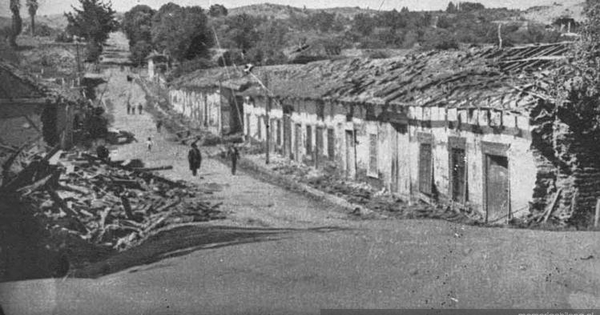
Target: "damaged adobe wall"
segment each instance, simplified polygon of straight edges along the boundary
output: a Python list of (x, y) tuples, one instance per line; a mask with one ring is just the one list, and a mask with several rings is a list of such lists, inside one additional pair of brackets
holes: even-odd
[[(550, 218), (561, 223), (566, 223), (582, 227), (588, 226), (592, 221), (595, 206), (600, 194), (600, 157), (597, 151), (597, 142), (592, 136), (588, 136), (578, 133), (554, 112), (551, 105), (540, 102), (536, 108), (531, 111), (531, 122), (535, 127), (532, 133), (532, 150), (535, 156), (538, 172), (531, 211), (533, 215), (545, 215), (551, 210)], [(557, 202), (552, 209), (555, 198)]]

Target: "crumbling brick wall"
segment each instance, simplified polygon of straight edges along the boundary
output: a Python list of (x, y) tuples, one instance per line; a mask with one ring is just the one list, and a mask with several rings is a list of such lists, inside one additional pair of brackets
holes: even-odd
[[(539, 215), (552, 210), (550, 217), (556, 221), (570, 224), (581, 227), (589, 226), (593, 220), (595, 205), (600, 196), (600, 153), (597, 141), (593, 136), (579, 133), (573, 128), (546, 104), (541, 103), (537, 108), (531, 111), (531, 122), (534, 127), (532, 134), (532, 150), (536, 158), (538, 172), (531, 211), (533, 215)], [(555, 201), (554, 208), (550, 209)]]

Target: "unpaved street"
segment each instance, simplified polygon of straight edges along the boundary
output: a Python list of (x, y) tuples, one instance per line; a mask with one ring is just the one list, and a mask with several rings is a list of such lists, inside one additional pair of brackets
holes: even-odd
[[(157, 133), (152, 117), (147, 114), (127, 115), (124, 100), (127, 89), (131, 89), (133, 102), (146, 102), (140, 86), (127, 84), (125, 73), (114, 70), (105, 96), (114, 106), (115, 127), (134, 132), (140, 141), (117, 147), (111, 157), (116, 160), (140, 157), (149, 166), (173, 165), (174, 169), (161, 172), (164, 176), (222, 188), (206, 198), (223, 202), (222, 209), (228, 213), (228, 220), (176, 227), (136, 249), (128, 251), (92, 268), (90, 273), (99, 272), (104, 275), (94, 279), (49, 279), (0, 284), (0, 301), (6, 314), (318, 314), (320, 308), (600, 308), (600, 246), (597, 241), (598, 232), (550, 232), (466, 226), (435, 220), (355, 220), (335, 206), (313, 200), (257, 180), (242, 172), (235, 176), (230, 175), (228, 167), (207, 157), (210, 148), (204, 148), (204, 160), (199, 177), (192, 177), (187, 167), (187, 147), (166, 140), (169, 135)], [(150, 135), (156, 145), (148, 153), (144, 141)]]

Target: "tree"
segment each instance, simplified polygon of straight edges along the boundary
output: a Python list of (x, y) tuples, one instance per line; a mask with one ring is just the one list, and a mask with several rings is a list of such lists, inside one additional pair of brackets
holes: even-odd
[[(82, 9), (73, 8), (74, 12), (65, 13), (68, 23), (66, 30), (69, 34), (81, 37), (88, 42), (89, 45), (102, 50), (102, 46), (108, 38), (110, 33), (118, 29), (118, 23), (115, 18), (115, 12), (112, 8), (110, 3), (105, 3), (101, 0), (79, 0)], [(91, 59), (96, 60), (96, 58)]]
[(212, 17), (228, 16), (228, 10), (223, 5), (219, 4), (213, 4), (215, 5), (211, 5), (209, 9), (209, 15)]
[(319, 31), (323, 33), (329, 32), (333, 25), (335, 20), (336, 14), (334, 13), (328, 13), (324, 11), (321, 11), (317, 13), (312, 15), (311, 14), (310, 20), (311, 18), (312, 26), (314, 27)]
[(189, 60), (199, 57), (208, 57), (210, 48), (214, 45), (214, 41), (213, 34), (207, 26), (208, 19), (204, 13), (202, 8), (198, 6), (188, 7), (184, 8), (173, 3), (167, 3), (161, 7), (157, 13), (153, 16), (151, 33), (153, 46), (160, 50), (166, 51), (174, 58), (178, 60)]
[(432, 29), (427, 30), (423, 36), (422, 48), (425, 50), (433, 50), (431, 49), (441, 50), (458, 49), (458, 43), (454, 35), (448, 31), (444, 29)]
[(22, 19), (20, 13), (21, 4), (19, 0), (10, 0), (10, 4), (9, 6), (12, 13), (12, 19), (11, 30), (9, 36), (9, 43), (13, 48), (17, 47), (16, 39), (22, 30)]
[(228, 22), (229, 28), (227, 35), (235, 44), (237, 48), (248, 51), (255, 46), (257, 42), (260, 38), (260, 34), (257, 29), (261, 21), (257, 18), (245, 13), (243, 14), (234, 16), (230, 18)]
[(459, 11), (465, 12), (469, 12), (479, 10), (484, 10), (485, 8), (485, 6), (483, 4), (475, 2), (460, 2), (459, 7)]
[(372, 33), (375, 26), (375, 22), (373, 18), (372, 19), (369, 15), (362, 13), (355, 15), (353, 22), (352, 29), (357, 32), (363, 35), (363, 36), (367, 36), (371, 34)]
[(28, 8), (28, 12), (30, 16), (31, 24), (31, 35), (34, 36), (35, 34), (35, 16), (39, 7), (39, 4), (37, 0), (27, 0), (26, 4)]
[(457, 9), (454, 3), (453, 2), (449, 2), (449, 3), (446, 10), (447, 13), (456, 13), (457, 11)]
[(147, 55), (151, 52), (152, 48), (151, 41), (152, 43), (152, 19), (156, 11), (146, 5), (137, 5), (129, 11), (125, 13), (121, 28), (129, 40), (129, 46), (133, 62), (138, 65), (142, 63)]

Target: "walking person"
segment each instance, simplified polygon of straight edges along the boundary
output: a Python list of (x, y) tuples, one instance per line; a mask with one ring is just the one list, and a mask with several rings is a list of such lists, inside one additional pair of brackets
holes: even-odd
[(131, 111), (131, 105), (128, 101), (127, 103), (127, 114), (129, 115)]
[(228, 150), (228, 154), (231, 159), (232, 167), (231, 169), (232, 175), (235, 175), (236, 171), (237, 162), (239, 157), (239, 153), (238, 149), (235, 145), (231, 145)]
[(139, 104), (138, 105), (138, 109), (140, 116), (142, 113), (142, 111), (143, 107), (141, 103)]
[(192, 172), (192, 175), (195, 176), (197, 175), (197, 172), (201, 165), (202, 159), (202, 157), (200, 151), (197, 146), (195, 142), (191, 144), (191, 149), (189, 150), (188, 157), (189, 167)]
[(157, 132), (159, 133), (161, 132), (162, 122), (161, 120), (157, 120), (156, 123)]
[(148, 137), (146, 142), (147, 150), (150, 151), (151, 151), (153, 145), (153, 141), (152, 141), (151, 137)]

